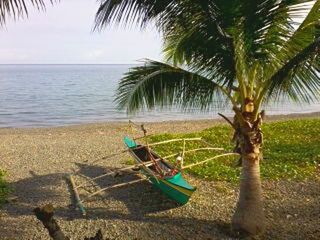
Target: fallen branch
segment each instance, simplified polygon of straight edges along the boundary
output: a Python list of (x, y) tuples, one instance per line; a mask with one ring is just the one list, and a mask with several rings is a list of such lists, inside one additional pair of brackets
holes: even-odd
[[(66, 237), (62, 231), (61, 230), (56, 220), (53, 218), (54, 214), (54, 209), (52, 205), (53, 204), (47, 204), (46, 206), (40, 207), (35, 208), (33, 211), (37, 218), (37, 219), (41, 221), (44, 226), (48, 231), (50, 236), (53, 240), (70, 240), (70, 238)], [(85, 237), (84, 240), (103, 240), (103, 235), (101, 231), (101, 229), (100, 228), (94, 237)]]
[(69, 240), (69, 238), (64, 235), (55, 219), (53, 217), (54, 213), (53, 211), (54, 209), (52, 205), (50, 204), (48, 204), (43, 207), (38, 207), (33, 210), (38, 220), (40, 220), (44, 226), (48, 231), (50, 236), (53, 240)]

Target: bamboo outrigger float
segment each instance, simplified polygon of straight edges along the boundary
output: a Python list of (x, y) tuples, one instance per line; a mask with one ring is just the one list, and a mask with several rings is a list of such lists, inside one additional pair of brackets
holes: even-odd
[[(181, 205), (186, 204), (193, 193), (196, 189), (196, 187), (192, 186), (186, 181), (182, 175), (182, 170), (206, 163), (218, 158), (233, 155), (239, 155), (236, 153), (225, 153), (191, 164), (184, 166), (183, 162), (185, 154), (193, 152), (204, 151), (224, 151), (224, 148), (217, 148), (206, 142), (201, 138), (191, 138), (173, 139), (149, 144), (147, 140), (147, 132), (142, 124), (141, 127), (145, 136), (134, 139), (128, 137), (124, 137), (124, 142), (127, 149), (122, 151), (118, 154), (113, 154), (102, 159), (107, 159), (127, 152), (132, 156), (136, 163), (136, 164), (103, 174), (93, 178), (86, 177), (86, 183), (77, 186), (72, 175), (68, 176), (72, 188), (74, 193), (76, 204), (82, 214), (86, 215), (84, 204), (87, 201), (91, 198), (107, 190), (130, 185), (143, 181), (148, 181), (170, 198), (174, 200)], [(88, 182), (95, 184), (95, 180), (118, 174), (120, 172), (128, 171), (133, 169), (137, 170), (138, 169), (140, 173), (140, 179), (122, 183), (102, 188), (94, 192), (90, 192), (86, 190), (90, 194), (81, 200), (78, 190), (86, 187)], [(151, 147), (169, 143), (183, 141), (183, 149), (181, 154), (173, 154), (163, 157), (156, 153)], [(190, 141), (200, 141), (208, 147), (192, 149), (186, 151), (186, 142)], [(177, 156), (177, 161), (175, 165), (171, 163), (166, 159)], [(135, 141), (142, 138), (145, 138), (145, 144), (140, 144)], [(137, 174), (137, 171), (132, 171), (132, 174)]]

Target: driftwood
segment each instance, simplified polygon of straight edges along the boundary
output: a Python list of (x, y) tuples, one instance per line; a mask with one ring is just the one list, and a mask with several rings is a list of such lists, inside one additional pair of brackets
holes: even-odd
[[(51, 238), (51, 239), (56, 240), (69, 240), (71, 239), (66, 236), (65, 236), (54, 217), (54, 209), (52, 205), (53, 204), (47, 204), (46, 206), (40, 207), (35, 208), (33, 211), (37, 218), (37, 219), (41, 221), (44, 226), (48, 231)], [(103, 240), (103, 235), (101, 230), (100, 228), (94, 237), (85, 237), (84, 240)]]
[(54, 214), (54, 209), (52, 205), (50, 204), (48, 204), (43, 207), (38, 208), (40, 207), (34, 209), (33, 211), (37, 218), (37, 219), (41, 221), (44, 226), (48, 231), (50, 236), (53, 240), (69, 240), (69, 238), (64, 235), (55, 219), (53, 218)]

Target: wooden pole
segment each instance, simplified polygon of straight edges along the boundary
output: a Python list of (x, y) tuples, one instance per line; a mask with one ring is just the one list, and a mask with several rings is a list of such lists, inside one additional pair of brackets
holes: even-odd
[(180, 168), (182, 172), (183, 169), (183, 166), (184, 162), (185, 150), (186, 142), (187, 141), (183, 140), (183, 143), (182, 156)]
[(185, 169), (193, 167), (198, 165), (203, 164), (215, 159), (226, 156), (230, 156), (235, 155), (239, 156), (239, 154), (237, 153), (227, 153), (225, 154), (217, 155), (217, 156), (210, 158), (200, 162), (195, 163), (182, 167), (182, 169)]
[(83, 202), (87, 201), (88, 199), (104, 191), (111, 189), (125, 186), (133, 184), (139, 182), (147, 180), (148, 179), (137, 179), (139, 180), (130, 181), (132, 182), (123, 183), (107, 187), (101, 189), (91, 194), (84, 199)]
[(101, 158), (95, 160), (91, 162), (88, 161), (88, 162), (90, 165), (88, 167), (93, 164), (99, 162), (103, 161), (104, 160), (112, 158), (116, 156), (118, 156), (129, 151), (131, 149), (127, 149), (123, 150), (119, 152), (111, 154), (107, 156), (105, 156)]
[[(149, 148), (150, 146), (154, 146), (168, 143), (174, 142), (186, 140), (184, 141), (203, 141), (202, 138), (184, 138), (186, 139), (180, 138), (182, 139), (175, 139), (167, 140), (159, 142), (155, 142), (155, 143), (148, 144)], [(135, 147), (131, 149), (137, 150), (143, 148), (147, 147), (144, 145), (140, 145), (142, 146)], [(130, 151), (130, 149), (126, 150), (125, 150), (122, 152)]]
[(74, 194), (76, 202), (76, 204), (79, 209), (81, 213), (81, 214), (85, 216), (86, 215), (86, 211), (81, 201), (80, 197), (78, 193), (77, 188), (73, 179), (72, 175), (70, 175), (72, 174), (68, 175), (68, 178), (71, 184)]
[(155, 161), (155, 159), (152, 154), (150, 148), (149, 143), (146, 136), (147, 136), (147, 130), (145, 129), (143, 124), (142, 123), (141, 128), (144, 134), (145, 144), (146, 142), (146, 147), (148, 155), (151, 160), (152, 161), (154, 162), (154, 166), (157, 172), (162, 176), (164, 175), (163, 171), (159, 165), (158, 162)]
[[(116, 170), (119, 171), (124, 171), (129, 170), (134, 168), (143, 166), (148, 167), (153, 165), (154, 164), (153, 161), (147, 161), (149, 162), (138, 164), (136, 164), (132, 166), (130, 166)], [(101, 175), (100, 175), (96, 177), (92, 178), (88, 178), (88, 181), (93, 182), (95, 180), (108, 176), (112, 175), (116, 173), (115, 171), (112, 171), (105, 174)], [(74, 188), (76, 189), (86, 186), (86, 184), (82, 184), (77, 186)], [(162, 159), (157, 159), (154, 161), (159, 161)]]
[(132, 156), (138, 160), (136, 161), (140, 161), (141, 163), (137, 165), (141, 165), (139, 166), (143, 167), (144, 171), (145, 171), (149, 174), (154, 177), (157, 182), (159, 183), (159, 181), (158, 177), (152, 170), (147, 167), (151, 166), (156, 164), (154, 163), (158, 163), (157, 162), (162, 160), (161, 158), (157, 159), (155, 159), (151, 161), (145, 163), (140, 160), (138, 156), (137, 156), (133, 153), (132, 152)]
[(212, 144), (202, 139), (201, 141), (205, 144), (211, 147), (215, 148), (215, 145)]
[(182, 138), (180, 139), (175, 139), (167, 140), (159, 142), (149, 144), (149, 146), (154, 146), (163, 144), (172, 142), (181, 141), (200, 141), (203, 139), (201, 138)]
[[(200, 140), (204, 141), (200, 138), (190, 138), (186, 139), (174, 139), (158, 142), (149, 144), (149, 146), (154, 146), (163, 144), (172, 142), (185, 140), (186, 141), (200, 141)], [(104, 160), (109, 159), (113, 157), (117, 156), (130, 151), (130, 149), (126, 149), (119, 152), (105, 156), (101, 158), (91, 162), (89, 162), (89, 164), (93, 164)], [(144, 146), (139, 146), (134, 149), (140, 149), (146, 147)], [(141, 139), (141, 138), (145, 138), (145, 136), (141, 136), (143, 137), (134, 138), (134, 140)], [(147, 135), (147, 137), (151, 136), (153, 135)]]
[(135, 138), (133, 138), (133, 140), (137, 140), (142, 139), (144, 138), (153, 136), (155, 134), (149, 134), (149, 135), (137, 137)]
[[(189, 150), (184, 152), (185, 154), (187, 153), (201, 151), (209, 150), (218, 151), (222, 151), (225, 149), (223, 148), (217, 148), (207, 147), (205, 148), (200, 148)], [(179, 153), (175, 153), (175, 154), (168, 155), (162, 158), (165, 159), (179, 155)]]

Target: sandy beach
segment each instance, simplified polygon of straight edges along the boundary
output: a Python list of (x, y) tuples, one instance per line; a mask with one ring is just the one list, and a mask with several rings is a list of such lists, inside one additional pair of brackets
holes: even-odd
[[(82, 239), (86, 236), (93, 236), (98, 229), (102, 229), (104, 236), (110, 239), (230, 239), (229, 233), (229, 224), (238, 196), (238, 188), (228, 183), (222, 182), (204, 181), (191, 176), (186, 177), (194, 185), (199, 187), (188, 204), (179, 207), (156, 190), (149, 183), (140, 183), (124, 188), (114, 189), (87, 203), (88, 217), (83, 217), (73, 207), (69, 187), (65, 179), (68, 173), (77, 171), (86, 176), (95, 176), (112, 169), (124, 166), (124, 162), (128, 159), (127, 155), (90, 165), (92, 161), (99, 159), (111, 153), (124, 149), (122, 138), (126, 135), (131, 135), (130, 130), (127, 123), (119, 123), (111, 122), (51, 128), (0, 129), (1, 140), (0, 147), (0, 167), (7, 172), (7, 179), (15, 190), (13, 194), (18, 200), (6, 204), (0, 211), (0, 239), (49, 239), (47, 232), (31, 211), (36, 207), (51, 202), (56, 208), (56, 217), (61, 227), (66, 234), (73, 239)], [(267, 181), (263, 182), (265, 205), (267, 215), (268, 227), (263, 239), (320, 239), (320, 233), (318, 225), (320, 196), (319, 197), (320, 183), (318, 179), (310, 181), (295, 182), (283, 181), (271, 182)], [(145, 124), (150, 134), (163, 133), (194, 132), (207, 128), (215, 124), (225, 124), (223, 120), (201, 120), (197, 121), (175, 121), (151, 123)], [(266, 121), (275, 121), (300, 118), (320, 118), (320, 112), (316, 113), (268, 116)], [(124, 180), (111, 177), (97, 182), (100, 188)], [(135, 136), (140, 132), (133, 132)], [(76, 179), (81, 182), (81, 178)]]

